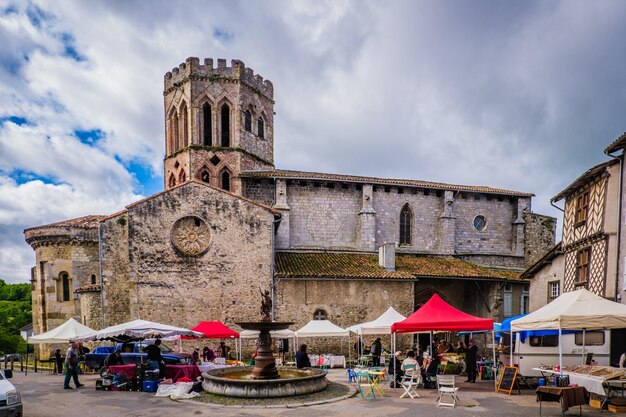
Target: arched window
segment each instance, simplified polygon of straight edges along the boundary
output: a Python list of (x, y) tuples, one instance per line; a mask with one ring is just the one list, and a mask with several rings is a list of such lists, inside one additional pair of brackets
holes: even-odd
[(203, 146), (212, 146), (212, 110), (210, 105), (208, 102), (203, 105)]
[(179, 179), (178, 183), (181, 184), (185, 182), (186, 180), (186, 175), (185, 171), (181, 171), (179, 175)]
[(221, 146), (226, 147), (230, 147), (230, 109), (227, 104), (223, 104), (221, 108)]
[(257, 136), (261, 138), (264, 138), (264, 122), (262, 118), (259, 118), (257, 122)]
[(412, 211), (409, 205), (405, 204), (402, 209), (400, 215), (400, 230), (399, 243), (402, 245), (411, 245), (412, 239), (411, 233), (412, 227)]
[(221, 175), (221, 187), (223, 190), (230, 191), (230, 173), (227, 171), (223, 171)]
[(178, 114), (174, 113), (172, 117), (172, 125), (171, 123), (172, 128), (171, 133), (172, 131), (173, 154), (176, 150), (177, 152), (180, 146), (179, 139), (179, 123)]
[(182, 126), (181, 133), (181, 144), (183, 148), (187, 147), (189, 145), (188, 126), (188, 113), (187, 106), (185, 102), (183, 102), (180, 108), (181, 122)]
[(245, 131), (250, 132), (252, 131), (252, 115), (249, 109), (244, 112), (244, 127)]
[(208, 170), (209, 169), (204, 168), (201, 172), (200, 174), (200, 178), (202, 182), (209, 183), (210, 181), (210, 174)]
[(96, 283), (96, 276), (97, 275), (93, 274), (92, 273), (90, 281), (91, 285), (95, 285)]
[(69, 274), (65, 273), (63, 273), (61, 277), (62, 281), (62, 301), (70, 301), (70, 283)]
[(326, 320), (327, 318), (327, 314), (325, 310), (321, 309), (316, 309), (318, 310), (315, 310), (313, 317), (314, 320)]
[(174, 187), (176, 184), (176, 179), (174, 174), (172, 173), (170, 176), (168, 183), (169, 188), (170, 187)]

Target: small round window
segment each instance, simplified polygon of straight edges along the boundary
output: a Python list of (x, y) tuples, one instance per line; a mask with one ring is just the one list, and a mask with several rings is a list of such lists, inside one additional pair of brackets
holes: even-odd
[(484, 216), (480, 215), (474, 218), (473, 224), (475, 229), (479, 231), (483, 231), (486, 227), (486, 220)]

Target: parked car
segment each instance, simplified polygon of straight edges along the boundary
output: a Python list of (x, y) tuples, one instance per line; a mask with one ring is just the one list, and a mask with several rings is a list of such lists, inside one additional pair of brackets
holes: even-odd
[[(138, 342), (119, 343), (114, 346), (98, 346), (93, 351), (85, 355), (85, 364), (92, 369), (98, 370), (102, 368), (106, 357), (117, 349), (120, 349), (123, 360), (125, 364), (137, 364), (147, 362), (147, 354), (142, 350), (147, 346), (154, 343)], [(187, 354), (174, 352), (165, 346), (161, 345), (162, 358), (165, 364), (193, 364), (191, 355)]]
[(12, 353), (14, 354), (7, 354), (1, 357), (0, 358), (0, 362), (4, 362), (5, 360), (9, 362), (12, 361), (19, 361), (22, 359), (22, 355), (17, 353)]
[(7, 369), (8, 370), (0, 370), (0, 416), (8, 416), (23, 417), (23, 409), (20, 395), (18, 391), (8, 379), (8, 378), (12, 378), (12, 371)]

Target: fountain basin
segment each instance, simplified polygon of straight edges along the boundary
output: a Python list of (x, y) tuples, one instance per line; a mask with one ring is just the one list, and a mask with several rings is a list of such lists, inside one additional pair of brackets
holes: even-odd
[(326, 378), (327, 372), (319, 369), (299, 369), (282, 367), (278, 368), (280, 378), (264, 380), (254, 379), (252, 372), (253, 367), (236, 367), (211, 370), (203, 373), (203, 389), (211, 394), (242, 398), (270, 398), (291, 396), (309, 394), (321, 391), (327, 388), (328, 382)]

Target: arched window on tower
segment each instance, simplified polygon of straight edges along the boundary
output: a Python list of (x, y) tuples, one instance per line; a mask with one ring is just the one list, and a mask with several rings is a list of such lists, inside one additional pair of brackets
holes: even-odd
[(222, 172), (221, 177), (221, 187), (223, 190), (230, 191), (230, 173), (226, 170)]
[(212, 146), (212, 111), (211, 106), (208, 102), (203, 105), (203, 146)]
[(252, 115), (249, 109), (244, 112), (244, 127), (245, 131), (250, 132), (252, 132)]
[(183, 102), (180, 108), (180, 123), (182, 124), (181, 129), (181, 144), (183, 148), (187, 147), (189, 145), (188, 124), (188, 113), (187, 106), (185, 102)]
[(210, 175), (208, 170), (207, 169), (203, 169), (201, 172), (200, 177), (201, 181), (207, 183), (211, 182), (210, 181)]
[(264, 123), (263, 118), (259, 118), (257, 122), (257, 136), (261, 138), (264, 138)]
[(181, 184), (185, 182), (186, 180), (186, 174), (184, 170), (182, 171), (181, 171), (179, 175), (179, 179), (178, 183)]
[(230, 109), (227, 104), (223, 104), (221, 108), (221, 147), (230, 147)]
[(168, 183), (168, 185), (170, 188), (175, 186), (176, 184), (176, 179), (174, 174), (172, 173), (170, 176)]
[(174, 153), (179, 150), (180, 146), (179, 137), (179, 123), (178, 114), (174, 113), (172, 117), (172, 122), (171, 126), (172, 126), (172, 133), (173, 153)]
[(412, 218), (413, 216), (412, 211), (408, 203), (402, 207), (400, 215), (400, 232), (399, 241), (400, 245), (412, 245), (412, 238), (411, 234), (412, 228)]
[(62, 283), (62, 297), (61, 301), (70, 301), (70, 283), (69, 274), (67, 273), (63, 273), (61, 277)]

